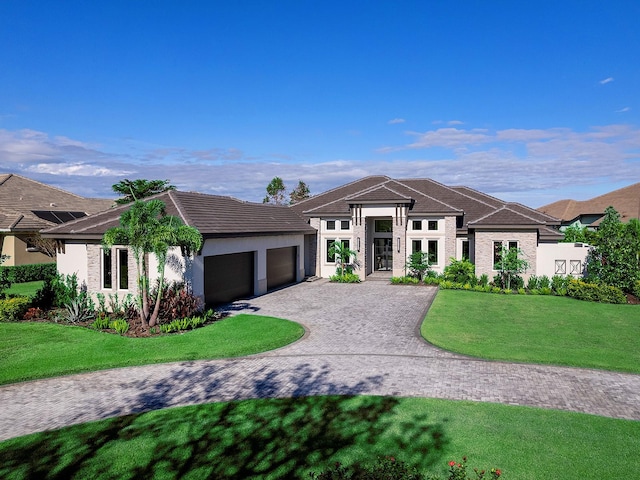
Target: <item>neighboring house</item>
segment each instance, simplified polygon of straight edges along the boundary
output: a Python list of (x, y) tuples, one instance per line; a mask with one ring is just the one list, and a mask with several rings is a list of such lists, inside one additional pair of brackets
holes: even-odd
[(56, 259), (41, 252), (33, 242), (41, 230), (109, 208), (113, 204), (113, 200), (84, 198), (66, 191), (14, 174), (0, 174), (0, 252), (8, 257), (3, 266), (10, 266), (40, 263), (53, 263)]
[(293, 204), (290, 208), (306, 218), (318, 232), (314, 266), (308, 265), (308, 271), (320, 277), (329, 277), (336, 272), (336, 259), (329, 255), (329, 247), (333, 241), (343, 242), (356, 252), (361, 268), (355, 270), (363, 280), (373, 272), (386, 272), (390, 276), (403, 276), (408, 258), (413, 251), (427, 252), (433, 270), (441, 273), (451, 259), (467, 258), (476, 265), (476, 275), (486, 274), (492, 279), (497, 273), (494, 266), (502, 246), (519, 248), (530, 266), (524, 276), (559, 274), (563, 261), (565, 266), (563, 274), (582, 274), (587, 248), (580, 246), (558, 248), (558, 241), (564, 237), (558, 230), (560, 221), (556, 218), (520, 204), (506, 202), (467, 187), (449, 187), (429, 179), (411, 179), (397, 180), (384, 176), (370, 176)]
[[(184, 223), (198, 229), (205, 239), (202, 250), (186, 260), (176, 248), (170, 256), (166, 276), (169, 281), (189, 281), (195, 294), (202, 297), (208, 306), (262, 294), (281, 286), (301, 281), (305, 275), (306, 245), (314, 245), (315, 231), (289, 207), (244, 202), (233, 198), (188, 192), (169, 191), (150, 197), (163, 201), (168, 214), (180, 217)], [(59, 274), (76, 274), (80, 283), (85, 283), (89, 292), (123, 296), (128, 293), (137, 294), (135, 261), (127, 246), (115, 246), (106, 252), (101, 248), (101, 240), (107, 229), (119, 225), (119, 217), (130, 205), (124, 205), (64, 224), (43, 232), (43, 236), (55, 239), (59, 246), (57, 258)], [(157, 277), (157, 266), (152, 255), (150, 261), (150, 274), (152, 283)]]
[(631, 218), (640, 219), (640, 182), (599, 196), (588, 200), (580, 201), (565, 199), (540, 207), (538, 211), (561, 219), (561, 229), (570, 226), (587, 227), (591, 229), (597, 229), (604, 216), (607, 207), (612, 206), (621, 216), (621, 222), (628, 222)]

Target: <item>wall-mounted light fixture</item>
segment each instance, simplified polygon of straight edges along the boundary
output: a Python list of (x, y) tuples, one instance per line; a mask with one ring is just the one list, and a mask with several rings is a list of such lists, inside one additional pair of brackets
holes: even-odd
[(361, 248), (361, 241), (360, 237), (357, 237), (357, 251), (360, 252)]
[(400, 237), (397, 237), (397, 252), (399, 253), (400, 251), (401, 241)]

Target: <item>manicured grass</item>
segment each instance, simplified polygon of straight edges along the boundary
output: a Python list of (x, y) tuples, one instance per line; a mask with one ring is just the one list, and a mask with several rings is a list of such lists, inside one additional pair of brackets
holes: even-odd
[(4, 291), (5, 294), (9, 295), (11, 294), (19, 296), (33, 297), (39, 289), (41, 289), (44, 283), (43, 281), (32, 281), (34, 282), (16, 283), (12, 284), (11, 287)]
[(448, 461), (468, 456), (469, 468), (500, 468), (505, 479), (530, 480), (560, 478), (565, 480), (615, 478), (628, 479), (637, 477), (637, 454), (640, 449), (640, 422), (613, 419), (574, 413), (490, 404), (411, 398), (372, 397), (360, 396), (254, 400), (168, 409), (85, 424), (0, 442), (0, 477), (10, 479), (35, 478), (149, 478), (165, 479), (184, 478), (307, 478), (310, 470), (318, 472), (338, 461), (348, 465), (357, 462), (374, 462), (379, 456), (391, 456), (417, 466), (422, 471), (445, 475)]
[(305, 331), (300, 325), (290, 321), (269, 317), (243, 314), (224, 319), (207, 326), (185, 333), (146, 338), (130, 338), (73, 326), (31, 322), (0, 323), (0, 354), (2, 361), (0, 372), (0, 384), (32, 379), (117, 367), (188, 360), (230, 357), (252, 354), (280, 347), (299, 339)]
[(431, 343), (447, 350), (488, 359), (563, 365), (640, 373), (640, 305), (615, 305), (584, 302), (565, 297), (544, 296), (500, 295), (451, 290), (440, 290), (421, 327), (422, 336)]

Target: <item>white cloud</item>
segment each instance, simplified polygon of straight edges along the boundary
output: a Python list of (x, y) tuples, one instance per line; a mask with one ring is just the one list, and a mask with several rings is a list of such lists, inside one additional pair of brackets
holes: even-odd
[(629, 107), (625, 107), (621, 109), (615, 111), (615, 113), (622, 113), (630, 111), (632, 109)]
[(599, 81), (600, 84), (603, 85), (607, 84), (614, 81), (614, 78), (612, 77), (608, 77), (604, 79)]
[(402, 118), (395, 118), (393, 119), (388, 121), (387, 123), (391, 125), (394, 124), (400, 124), (405, 123), (406, 120)]
[(465, 123), (459, 120), (451, 120), (446, 123), (451, 126), (462, 125)]

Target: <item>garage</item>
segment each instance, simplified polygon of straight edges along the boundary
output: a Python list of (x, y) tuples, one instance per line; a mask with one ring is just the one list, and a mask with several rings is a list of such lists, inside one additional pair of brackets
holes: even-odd
[(296, 273), (297, 267), (297, 246), (287, 247), (271, 249), (267, 249), (267, 289), (270, 290), (295, 282), (297, 277)]
[(204, 257), (204, 279), (205, 301), (207, 306), (217, 305), (230, 302), (237, 299), (254, 296), (254, 251), (221, 255), (210, 256)]

